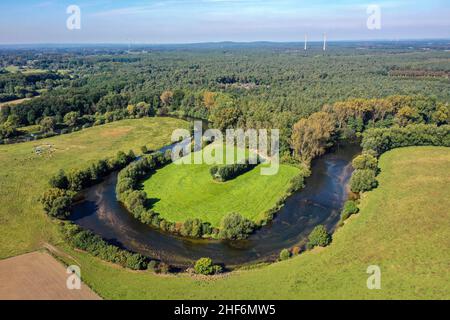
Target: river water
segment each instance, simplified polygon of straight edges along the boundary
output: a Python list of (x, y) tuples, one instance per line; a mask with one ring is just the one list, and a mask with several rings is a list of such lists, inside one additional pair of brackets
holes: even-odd
[(203, 257), (211, 257), (215, 263), (222, 263), (229, 267), (250, 263), (272, 261), (276, 259), (282, 249), (297, 245), (302, 246), (306, 243), (307, 236), (315, 226), (322, 224), (326, 226), (329, 231), (333, 231), (338, 223), (341, 209), (348, 193), (348, 182), (352, 172), (351, 159), (361, 151), (358, 145), (348, 144), (343, 146), (337, 146), (329, 153), (314, 161), (312, 165), (312, 174), (306, 181), (306, 187), (290, 196), (274, 220), (244, 241), (192, 240), (159, 231), (141, 223), (132, 216), (116, 199), (115, 188), (117, 177), (117, 173), (112, 174), (103, 182), (84, 191), (84, 200), (74, 205), (73, 212), (70, 218), (73, 222), (96, 233), (109, 242), (118, 246), (182, 268), (192, 265), (193, 261)]

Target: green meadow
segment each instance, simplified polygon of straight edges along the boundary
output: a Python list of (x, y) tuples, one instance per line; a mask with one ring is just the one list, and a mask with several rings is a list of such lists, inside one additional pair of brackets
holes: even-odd
[[(383, 155), (380, 160), (379, 187), (363, 196), (359, 214), (351, 217), (334, 235), (332, 244), (327, 248), (310, 251), (286, 261), (246, 271), (238, 271), (206, 280), (185, 274), (175, 275), (156, 275), (149, 271), (136, 272), (99, 260), (86, 253), (70, 249), (62, 240), (56, 226), (44, 213), (38, 201), (39, 196), (48, 188), (47, 180), (60, 169), (81, 168), (98, 159), (112, 156), (119, 150), (133, 149), (136, 153), (143, 144), (155, 149), (168, 143), (173, 129), (187, 126), (187, 122), (169, 118), (148, 118), (137, 120), (126, 120), (88, 129), (71, 134), (21, 144), (0, 146), (0, 259), (39, 249), (47, 242), (60, 248), (65, 254), (59, 258), (69, 265), (75, 263), (81, 266), (83, 280), (105, 299), (310, 299), (314, 298), (335, 299), (450, 299), (450, 274), (448, 249), (450, 245), (449, 223), (450, 219), (450, 175), (450, 148), (438, 147), (412, 147), (393, 150)], [(157, 172), (150, 180), (161, 178), (166, 183), (172, 179), (181, 183), (194, 183), (185, 180), (178, 170), (187, 170), (203, 179), (204, 183), (211, 184), (208, 168), (188, 168), (171, 168), (172, 164)], [(368, 290), (366, 286), (368, 265), (379, 265), (382, 273), (382, 290)], [(230, 182), (245, 184), (239, 178), (246, 179), (261, 177), (258, 168)], [(283, 169), (285, 179), (292, 174), (291, 167)], [(41, 156), (35, 153), (36, 146), (43, 150)], [(170, 180), (164, 175), (173, 174)], [(156, 191), (151, 193), (152, 197), (157, 196)]]
[[(438, 147), (410, 147), (391, 151), (383, 155), (380, 160), (381, 173), (378, 178), (381, 186), (363, 196), (360, 214), (351, 217), (333, 236), (333, 243), (325, 249), (316, 249), (285, 261), (248, 271), (239, 271), (208, 280), (186, 275), (155, 275), (149, 271), (132, 272), (101, 261), (86, 254), (67, 249), (81, 266), (84, 279), (94, 290), (107, 299), (316, 299), (450, 299), (450, 274), (448, 249), (450, 245), (449, 223), (450, 219), (450, 175), (450, 148)], [(368, 265), (378, 265), (381, 269), (381, 290), (368, 290), (366, 284), (368, 276), (366, 272)], [(74, 261), (66, 260), (68, 264)]]
[[(159, 170), (144, 182), (144, 190), (153, 204), (153, 210), (170, 222), (182, 222), (189, 218), (198, 218), (205, 222), (209, 222), (215, 227), (219, 227), (223, 217), (230, 213), (239, 213), (243, 216), (256, 222), (264, 218), (264, 213), (275, 207), (277, 203), (286, 193), (290, 185), (291, 179), (300, 173), (300, 169), (286, 165), (281, 165), (277, 174), (273, 175), (261, 175), (261, 169), (268, 164), (262, 164), (230, 181), (222, 182), (215, 181), (210, 174), (211, 165), (205, 164), (185, 164), (180, 160)], [(213, 145), (209, 145), (203, 151), (207, 154), (214, 154)], [(197, 152), (201, 158), (202, 151)], [(185, 157), (195, 157), (195, 155)]]
[[(44, 191), (49, 188), (48, 183), (49, 178), (61, 169), (83, 168), (93, 161), (113, 156), (119, 151), (133, 149), (138, 155), (141, 146), (145, 145), (150, 149), (156, 149), (170, 143), (170, 138), (173, 130), (177, 128), (188, 128), (188, 122), (171, 118), (145, 118), (137, 120), (125, 120), (87, 129), (74, 133), (31, 142), (9, 145), (0, 145), (0, 258), (4, 258), (35, 250), (41, 247), (44, 242), (54, 243), (59, 241), (59, 234), (56, 227), (44, 213), (38, 200)], [(35, 152), (36, 146), (43, 152), (39, 155)]]

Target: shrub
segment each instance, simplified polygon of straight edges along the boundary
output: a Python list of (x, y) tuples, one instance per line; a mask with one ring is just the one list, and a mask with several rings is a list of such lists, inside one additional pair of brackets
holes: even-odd
[(223, 182), (231, 180), (251, 170), (257, 166), (255, 165), (247, 162), (243, 164), (236, 164), (220, 166), (215, 166), (210, 169), (210, 172), (213, 178), (216, 180)]
[(345, 202), (343, 209), (341, 213), (341, 222), (342, 222), (349, 218), (350, 216), (359, 212), (359, 208), (357, 207), (357, 203), (354, 201), (350, 200)]
[(181, 235), (188, 237), (198, 238), (202, 236), (203, 224), (201, 220), (199, 219), (187, 219), (183, 224), (180, 231)]
[(72, 199), (71, 194), (64, 190), (56, 188), (51, 188), (43, 194), (40, 200), (42, 204), (45, 211), (51, 216), (57, 218), (63, 219), (67, 218), (70, 214), (71, 205), (72, 203)]
[(166, 274), (170, 272), (170, 266), (168, 264), (164, 263), (160, 263), (159, 262), (158, 267), (156, 271), (157, 273)]
[(146, 154), (148, 151), (147, 145), (146, 147), (145, 145), (141, 147), (141, 150), (142, 154)]
[(356, 193), (369, 191), (377, 187), (378, 184), (375, 173), (373, 170), (365, 169), (363, 170), (357, 170), (353, 172), (350, 182), (350, 185), (351, 191)]
[(362, 148), (366, 151), (371, 150), (379, 155), (389, 150), (400, 147), (429, 145), (434, 146), (443, 146), (450, 147), (450, 125), (434, 126), (436, 125), (415, 124), (417, 125), (409, 125), (405, 127), (397, 127), (378, 129), (372, 129), (366, 130), (363, 134)]
[(287, 260), (289, 259), (291, 255), (288, 249), (283, 249), (280, 253), (279, 257), (281, 261)]
[(87, 170), (72, 170), (68, 173), (67, 177), (69, 185), (69, 189), (75, 191), (80, 191), (85, 187), (86, 187), (91, 180), (91, 176), (89, 171)]
[(143, 191), (137, 191), (137, 190), (131, 192), (127, 194), (127, 196), (124, 200), (124, 202), (132, 213), (134, 213), (138, 210), (142, 210), (144, 208), (147, 197), (145, 192)]
[(301, 248), (298, 246), (296, 246), (292, 248), (292, 255), (296, 256), (300, 254), (301, 252)]
[(331, 236), (323, 225), (318, 225), (320, 226), (316, 226), (310, 234), (308, 238), (308, 242), (307, 246), (310, 250), (311, 249), (316, 246), (319, 246), (324, 247), (330, 244), (331, 242)]
[(63, 197), (56, 198), (53, 202), (51, 209), (48, 212), (49, 215), (56, 218), (63, 219), (67, 218), (70, 214), (71, 209), (72, 201), (71, 197), (67, 196), (63, 196)]
[(146, 269), (148, 264), (146, 258), (139, 254), (135, 254), (129, 253), (126, 262), (125, 267), (134, 270), (142, 270)]
[(70, 223), (66, 223), (63, 227), (62, 233), (71, 246), (89, 253), (104, 260), (115, 263), (117, 263), (124, 267), (134, 270), (145, 270), (148, 266), (148, 259), (145, 257), (139, 254), (120, 249), (116, 246), (110, 245), (100, 237), (89, 231), (83, 230), (79, 227)]
[(52, 188), (67, 189), (68, 189), (69, 185), (69, 182), (65, 173), (63, 170), (60, 170), (59, 172), (50, 179), (49, 183)]
[(363, 170), (368, 169), (376, 171), (377, 170), (378, 162), (377, 158), (376, 158), (372, 155), (365, 153), (363, 154), (358, 156), (352, 161), (352, 165), (355, 170)]
[(205, 275), (209, 275), (221, 273), (222, 271), (222, 267), (217, 265), (213, 265), (212, 259), (208, 258), (200, 258), (195, 264), (194, 269), (197, 274)]
[(290, 186), (288, 190), (289, 193), (292, 193), (303, 188), (304, 188), (304, 182), (305, 178), (303, 174), (300, 174), (291, 179), (290, 184)]
[(253, 232), (255, 228), (255, 224), (251, 221), (243, 217), (237, 213), (232, 213), (223, 218), (221, 225), (221, 229), (218, 236), (222, 239), (235, 240), (241, 240), (246, 238)]
[(157, 261), (153, 260), (152, 260), (148, 263), (147, 267), (147, 271), (148, 270), (155, 272), (157, 268), (158, 264)]
[(210, 168), (210, 173), (213, 178), (215, 178), (216, 175), (219, 169), (219, 167), (218, 166), (214, 166)]

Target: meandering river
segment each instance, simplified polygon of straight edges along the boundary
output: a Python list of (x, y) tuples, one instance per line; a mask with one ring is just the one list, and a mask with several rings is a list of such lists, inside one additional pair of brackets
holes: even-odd
[[(333, 151), (314, 161), (312, 167), (312, 174), (306, 181), (306, 187), (290, 196), (283, 207), (272, 222), (259, 230), (248, 239), (244, 241), (226, 241), (192, 240), (165, 233), (145, 225), (136, 220), (116, 199), (115, 188), (117, 177), (117, 173), (112, 174), (103, 182), (84, 191), (85, 200), (74, 205), (71, 220), (82, 227), (90, 230), (99, 235), (109, 242), (128, 250), (140, 253), (149, 257), (158, 259), (175, 266), (182, 267), (190, 266), (196, 260), (202, 257), (211, 257), (215, 263), (222, 263), (229, 267), (256, 262), (272, 261), (276, 259), (282, 249), (297, 245), (301, 246), (305, 244), (308, 235), (315, 226), (321, 224), (325, 225), (332, 232), (339, 221), (340, 211), (348, 193), (348, 182), (352, 172), (351, 161), (354, 156), (360, 152), (360, 148), (356, 145), (337, 146)], [(246, 199), (237, 199), (238, 202)]]

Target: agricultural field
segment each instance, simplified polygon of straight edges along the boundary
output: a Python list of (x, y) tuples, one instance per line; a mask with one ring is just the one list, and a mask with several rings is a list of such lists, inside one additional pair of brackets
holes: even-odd
[[(206, 222), (210, 222), (213, 227), (219, 227), (223, 217), (230, 213), (239, 213), (243, 216), (257, 223), (264, 218), (263, 213), (275, 207), (277, 203), (286, 193), (292, 179), (300, 173), (300, 168), (281, 164), (278, 174), (271, 176), (261, 175), (261, 169), (265, 164), (260, 165), (230, 181), (222, 182), (215, 181), (210, 174), (210, 170), (213, 165), (204, 164), (182, 164), (182, 159), (177, 163), (173, 163), (159, 170), (144, 182), (144, 190), (153, 204), (152, 209), (168, 221), (175, 222), (182, 222), (189, 218), (198, 218)], [(205, 154), (211, 153), (210, 149), (215, 146), (211, 145), (204, 149)]]
[(145, 145), (150, 149), (156, 149), (168, 144), (173, 130), (179, 128), (187, 128), (188, 123), (182, 120), (170, 118), (146, 118), (137, 120), (125, 120), (87, 129), (74, 133), (36, 141), (10, 145), (0, 145), (0, 204), (0, 259), (13, 256), (38, 249), (46, 242), (54, 243), (60, 240), (56, 225), (46, 216), (38, 201), (43, 192), (49, 188), (48, 182), (50, 177), (61, 169), (84, 168), (94, 161), (114, 156), (119, 151), (133, 149), (136, 154), (140, 154), (140, 147)]
[[(112, 266), (87, 254), (67, 249), (83, 267), (84, 281), (104, 298), (115, 299), (312, 299), (450, 299), (450, 275), (448, 249), (450, 244), (449, 218), (450, 194), (450, 148), (440, 147), (409, 147), (390, 151), (380, 158), (381, 173), (378, 178), (380, 186), (376, 189), (364, 195), (360, 205), (361, 210), (359, 214), (350, 218), (343, 227), (335, 233), (331, 246), (303, 253), (299, 256), (286, 261), (248, 271), (238, 271), (229, 275), (220, 276), (209, 281), (187, 275), (159, 276), (148, 271), (134, 272)], [(382, 273), (381, 290), (368, 290), (366, 286), (367, 275), (366, 270), (369, 265), (379, 265)]]
[(5, 102), (1, 102), (0, 104), (0, 108), (4, 106), (13, 106), (18, 105), (24, 102), (31, 100), (33, 98), (23, 98), (21, 99), (13, 100)]

